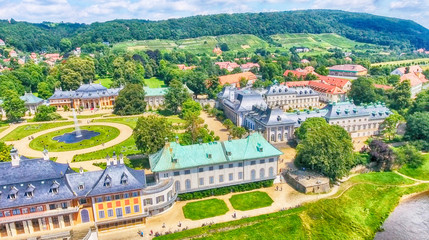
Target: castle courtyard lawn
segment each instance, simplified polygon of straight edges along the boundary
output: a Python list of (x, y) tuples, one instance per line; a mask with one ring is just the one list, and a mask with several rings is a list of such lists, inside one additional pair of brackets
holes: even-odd
[(98, 136), (75, 143), (68, 144), (63, 142), (59, 142), (53, 139), (54, 137), (69, 133), (74, 131), (74, 128), (68, 128), (57, 131), (52, 132), (39, 136), (29, 143), (32, 149), (41, 151), (45, 148), (50, 151), (57, 152), (76, 150), (80, 149), (89, 148), (110, 141), (119, 136), (120, 132), (118, 128), (107, 126), (96, 126), (84, 126), (80, 128), (83, 130), (88, 130), (97, 132), (101, 133)]
[(145, 79), (144, 80), (145, 85), (149, 87), (150, 88), (156, 88), (167, 87), (164, 82), (164, 81), (161, 80), (155, 77), (151, 77), (153, 78)]
[(406, 165), (402, 167), (399, 171), (399, 172), (403, 174), (411, 177), (416, 179), (425, 180), (429, 180), (429, 154), (425, 154), (424, 156), (424, 160), (423, 164), (419, 167), (414, 169)]
[(241, 194), (233, 195), (229, 200), (234, 209), (244, 211), (259, 208), (270, 206), (273, 202), (273, 201), (269, 196), (267, 193), (258, 191), (246, 193)]
[[(389, 173), (379, 172), (366, 177), (352, 178), (350, 182), (343, 183), (336, 195), (330, 198), (304, 204), (298, 208), (232, 221), (161, 236), (155, 239), (196, 239), (200, 238), (209, 239), (253, 239), (257, 240), (266, 239), (373, 239), (385, 220), (398, 204), (401, 196), (429, 190), (429, 184), (421, 184), (410, 186), (393, 186), (388, 182), (389, 178), (393, 182), (405, 182), (404, 180), (399, 181), (397, 177)], [(376, 179), (383, 178), (382, 182)]]
[(183, 208), (184, 217), (192, 220), (196, 220), (208, 218), (223, 215), (228, 212), (228, 208), (223, 200), (217, 199), (208, 199), (210, 200), (205, 200), (194, 202), (187, 203)]
[(65, 122), (55, 122), (49, 123), (31, 124), (23, 125), (18, 127), (1, 139), (1, 141), (15, 141), (31, 135), (38, 132), (53, 128), (69, 125), (73, 124), (73, 122), (72, 121), (69, 121)]

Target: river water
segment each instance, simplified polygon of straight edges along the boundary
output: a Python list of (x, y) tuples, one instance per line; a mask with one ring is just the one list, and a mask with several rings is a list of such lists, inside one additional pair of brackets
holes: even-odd
[(390, 215), (384, 223), (383, 225), (384, 231), (376, 233), (375, 240), (429, 240), (429, 192), (426, 193), (415, 196), (400, 203)]

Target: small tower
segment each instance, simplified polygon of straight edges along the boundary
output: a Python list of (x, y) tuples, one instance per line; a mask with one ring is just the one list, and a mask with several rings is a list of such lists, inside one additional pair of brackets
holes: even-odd
[(112, 159), (113, 157), (113, 165), (117, 165), (117, 158), (115, 150), (113, 153)]
[(106, 157), (106, 166), (110, 166), (111, 165), (110, 161), (110, 157), (108, 154)]
[(15, 167), (20, 165), (20, 157), (18, 153), (18, 150), (13, 147), (10, 152), (10, 154), (12, 161), (11, 160), (12, 167)]
[(122, 153), (119, 155), (119, 164), (122, 165), (124, 164), (124, 157)]
[(50, 160), (48, 150), (45, 148), (44, 147), (43, 154), (43, 159), (47, 161)]

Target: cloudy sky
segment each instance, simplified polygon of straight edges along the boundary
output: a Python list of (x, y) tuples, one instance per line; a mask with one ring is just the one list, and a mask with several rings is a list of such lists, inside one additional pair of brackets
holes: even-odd
[(337, 9), (349, 11), (364, 12), (381, 15), (414, 20), (429, 29), (429, 0), (247, 0), (243, 1), (237, 0), (0, 0), (0, 19), (6, 19), (11, 18), (33, 22), (51, 21), (56, 22), (77, 22), (91, 23), (97, 21), (105, 21), (115, 19), (130, 19), (134, 18), (156, 20), (203, 14), (249, 12), (259, 12), (310, 9)]

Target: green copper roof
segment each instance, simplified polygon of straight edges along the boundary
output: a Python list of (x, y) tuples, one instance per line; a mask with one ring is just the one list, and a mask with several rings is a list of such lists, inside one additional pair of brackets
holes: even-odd
[(245, 139), (234, 140), (222, 142), (217, 142), (198, 144), (183, 146), (175, 142), (168, 143), (158, 152), (149, 157), (152, 172), (158, 172), (190, 168), (201, 166), (225, 163), (236, 161), (270, 157), (282, 155), (282, 152), (277, 149), (265, 140), (261, 134), (257, 133), (254, 133)]
[(144, 87), (145, 95), (146, 96), (162, 96), (166, 94), (168, 89), (169, 88), (154, 88)]
[(25, 93), (25, 95), (20, 97), (21, 100), (25, 101), (26, 104), (37, 104), (43, 102), (44, 100), (38, 97), (37, 97), (31, 93)]

